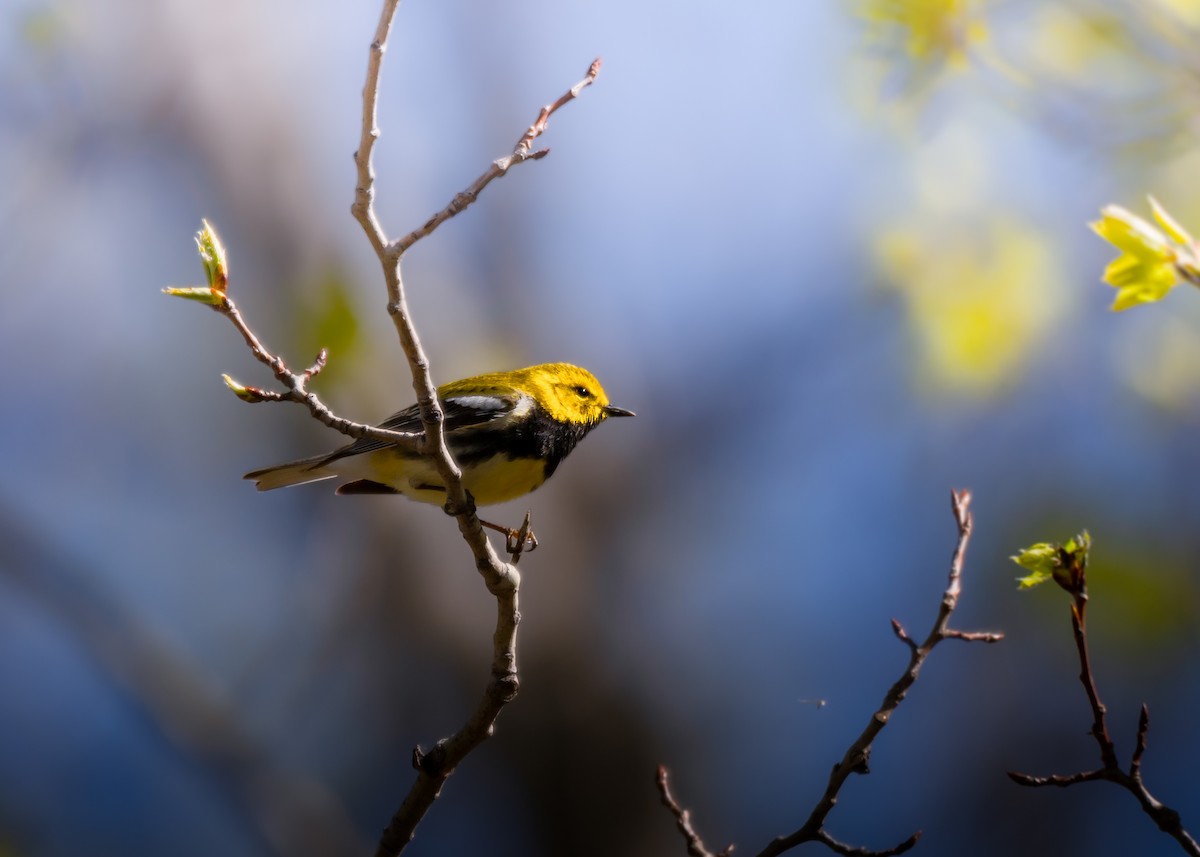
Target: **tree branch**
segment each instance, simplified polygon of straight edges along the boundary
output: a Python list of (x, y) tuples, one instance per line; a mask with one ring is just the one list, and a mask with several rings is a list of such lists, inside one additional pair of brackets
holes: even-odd
[(360, 222), (378, 257), (382, 260), (388, 252), (388, 241), (374, 211), (374, 174), (372, 162), (373, 147), (380, 134), (377, 123), (378, 86), (383, 58), (399, 0), (384, 0), (383, 6), (374, 38), (370, 46), (367, 74), (363, 92), (363, 109), (360, 142), (354, 157), (357, 175), (355, 197), (351, 210), (354, 217)]
[(1177, 811), (1165, 805), (1150, 793), (1142, 778), (1141, 761), (1146, 749), (1149, 720), (1148, 708), (1143, 703), (1140, 712), (1135, 744), (1128, 771), (1121, 768), (1107, 725), (1105, 707), (1098, 693), (1089, 652), (1086, 622), (1088, 598), (1084, 568), (1080, 568), (1078, 576), (1065, 587), (1072, 596), (1071, 613), (1073, 635), (1080, 664), (1079, 678), (1089, 702), (1093, 719), (1090, 732), (1097, 744), (1102, 764), (1099, 769), (1074, 774), (1037, 776), (1018, 772), (1008, 772), (1008, 776), (1017, 784), (1028, 787), (1053, 786), (1063, 788), (1084, 782), (1104, 780), (1114, 783), (1130, 792), (1138, 801), (1144, 811), (1162, 831), (1176, 840), (1187, 854), (1200, 857), (1200, 846), (1185, 828)]
[[(776, 857), (806, 842), (821, 842), (837, 854), (865, 857), (887, 857), (904, 853), (913, 847), (920, 837), (920, 830), (894, 847), (879, 851), (847, 845), (834, 838), (825, 828), (825, 821), (837, 802), (840, 789), (851, 774), (869, 773), (868, 763), (874, 741), (917, 679), (921, 668), (933, 649), (943, 640), (952, 639), (993, 643), (1002, 639), (1004, 634), (992, 632), (963, 632), (948, 627), (960, 595), (964, 560), (973, 525), (970, 509), (971, 494), (967, 491), (954, 491), (952, 495), (952, 507), (958, 531), (958, 539), (952, 559), (948, 581), (934, 625), (922, 644), (916, 644), (896, 619), (891, 622), (894, 633), (909, 648), (910, 658), (906, 670), (887, 692), (881, 705), (832, 771), (825, 791), (802, 826), (791, 834), (777, 837), (758, 853), (757, 857)], [(663, 799), (679, 821), (680, 815), (677, 807)], [(711, 857), (707, 852), (699, 851), (700, 857)], [(693, 840), (688, 837), (689, 849)], [(678, 824), (687, 837), (683, 825)]]
[[(412, 756), (418, 777), (382, 835), (376, 854), (380, 857), (399, 854), (413, 838), (415, 829), (458, 764), (491, 734), (501, 709), (516, 696), (519, 686), (516, 657), (519, 575), (515, 566), (526, 539), (509, 546), (514, 562), (506, 564), (497, 556), (483, 530), (472, 498), (462, 485), (461, 473), (446, 444), (443, 413), (427, 359), (408, 308), (401, 271), (402, 256), (411, 246), (475, 201), (482, 189), (515, 164), (542, 157), (547, 152), (529, 153), (531, 142), (544, 131), (548, 117), (594, 80), (600, 64), (595, 61), (586, 78), (541, 112), (537, 121), (522, 137), (511, 155), (494, 162), (488, 171), (423, 226), (398, 241), (390, 243), (374, 211), (374, 175), (371, 152), (379, 135), (377, 116), (379, 77), (398, 0), (385, 0), (370, 52), (363, 98), (360, 142), (355, 158), (357, 181), (351, 212), (360, 223), (381, 264), (388, 296), (387, 308), (409, 366), (424, 428), (423, 452), (432, 460), (446, 489), (446, 512), (456, 517), (461, 534), (473, 553), (476, 567), (498, 604), (490, 677), (479, 705), (459, 732), (438, 742), (428, 753), (417, 747)], [(528, 533), (528, 519), (521, 533)]]
[(418, 450), (422, 436), (418, 433), (399, 432), (348, 420), (332, 412), (315, 393), (307, 388), (308, 381), (323, 370), (328, 360), (328, 353), (322, 348), (311, 366), (299, 373), (292, 372), (281, 357), (268, 351), (245, 321), (232, 299), (225, 295), (222, 300), (213, 306), (213, 310), (229, 319), (242, 336), (255, 358), (269, 368), (285, 389), (283, 393), (242, 385), (225, 375), (226, 384), (245, 402), (293, 402), (306, 406), (314, 418), (331, 428), (353, 438), (367, 437), (392, 443), (410, 450)]
[(400, 265), (405, 251), (439, 225), (471, 204), (488, 184), (516, 164), (545, 157), (549, 150), (531, 152), (532, 142), (545, 131), (548, 118), (594, 81), (601, 64), (596, 59), (585, 78), (543, 109), (509, 155), (494, 162), (489, 170), (425, 225), (396, 242), (390, 242), (374, 210), (373, 147), (378, 138), (377, 115), (380, 74), (399, 0), (385, 0), (370, 49), (363, 92), (360, 142), (354, 157), (357, 178), (351, 212), (361, 225), (382, 267), (388, 299), (387, 308), (411, 373), (422, 422), (422, 433), (401, 433), (349, 421), (334, 414), (306, 385), (325, 367), (327, 356), (323, 349), (310, 367), (298, 373), (289, 370), (282, 358), (267, 351), (226, 293), (229, 281), (225, 251), (208, 223), (196, 237), (208, 279), (208, 287), (167, 288), (167, 294), (205, 303), (232, 321), (256, 359), (268, 367), (285, 390), (280, 392), (245, 386), (225, 375), (226, 384), (241, 400), (253, 403), (290, 401), (305, 405), (317, 420), (349, 436), (376, 438), (428, 456), (446, 490), (445, 512), (454, 516), (488, 590), (496, 598), (497, 614), (489, 679), (481, 699), (461, 729), (426, 752), (418, 746), (412, 755), (417, 778), (380, 838), (377, 855), (398, 855), (412, 839), (416, 828), (459, 763), (491, 734), (502, 708), (516, 697), (519, 687), (516, 654), (520, 577), (516, 566), (522, 553), (536, 546), (528, 514), (521, 529), (505, 545), (512, 563), (501, 561), (485, 534), (472, 497), (463, 486), (460, 469), (446, 446), (444, 415), (426, 356), (407, 306)]
[(510, 168), (530, 160), (538, 160), (549, 154), (549, 148), (531, 152), (533, 141), (545, 131), (549, 118), (558, 110), (577, 97), (583, 89), (592, 84), (600, 71), (602, 60), (598, 57), (591, 64), (584, 78), (569, 89), (553, 103), (543, 107), (535, 121), (519, 139), (511, 153), (492, 162), (491, 166), (465, 190), (456, 195), (450, 204), (434, 215), (419, 228), (400, 239), (393, 246), (396, 252), (401, 254), (419, 240), (427, 236), (443, 223), (461, 212), (475, 202), (480, 192), (496, 179), (503, 177)]
[(729, 845), (717, 856), (707, 849), (701, 838), (692, 826), (689, 811), (680, 806), (670, 791), (669, 780), (669, 772), (665, 766), (661, 765), (657, 769), (656, 784), (660, 793), (660, 800), (669, 810), (676, 819), (676, 824), (687, 845), (687, 854), (691, 857), (727, 857), (734, 851), (734, 845)]

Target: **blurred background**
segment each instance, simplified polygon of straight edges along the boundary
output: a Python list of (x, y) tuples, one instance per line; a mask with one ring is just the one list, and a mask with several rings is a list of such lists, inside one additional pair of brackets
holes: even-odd
[[(871, 775), (848, 782), (828, 829), (850, 843), (885, 849), (922, 828), (921, 855), (1176, 854), (1177, 847), (1115, 787), (1022, 791), (1003, 772), (1074, 772), (1098, 763), (1061, 591), (1017, 592), (1011, 554), (1032, 542), (1093, 533), (1091, 632), (1097, 677), (1122, 759), (1131, 751), (1139, 704), (1152, 710), (1146, 781), (1200, 834), (1196, 559), (1200, 544), (1200, 296), (1184, 293), (1116, 315), (1100, 273), (1114, 253), (1085, 227), (1111, 201), (1146, 214), (1149, 192), (1194, 231), (1200, 227), (1198, 3), (1192, 1), (687, 3), (413, 0), (401, 6), (383, 72), (376, 165), (379, 216), (393, 238), (420, 224), (511, 147), (536, 114), (603, 56), (601, 79), (550, 122), (551, 157), (513, 172), (406, 258), (408, 297), (438, 381), (556, 359), (587, 365), (637, 418), (597, 430), (544, 489), (487, 517), (514, 523), (531, 507), (542, 547), (522, 561), (521, 695), (446, 787), (407, 854), (668, 855), (685, 851), (652, 783), (661, 762), (710, 847), (750, 854), (802, 824), (836, 762), (907, 663), (888, 620), (924, 636), (936, 613), (955, 539), (949, 489), (973, 488), (977, 523), (955, 626), (1005, 631), (1003, 644), (941, 646), (873, 751)], [(450, 521), (437, 509), (387, 497), (336, 497), (323, 485), (257, 495), (241, 473), (342, 443), (295, 406), (243, 405), (221, 385), (223, 371), (250, 385), (271, 383), (225, 320), (159, 290), (203, 280), (191, 235), (209, 217), (228, 247), (235, 300), (266, 343), (299, 368), (328, 345), (332, 362), (314, 386), (343, 416), (372, 422), (413, 401), (375, 258), (349, 211), (367, 49), (379, 15), (377, 3), (6, 0), (0, 4), (0, 242), (3, 481), (0, 485), (0, 855), (323, 855), (368, 853), (411, 783), (410, 752), (459, 728), (486, 682), (495, 609)]]

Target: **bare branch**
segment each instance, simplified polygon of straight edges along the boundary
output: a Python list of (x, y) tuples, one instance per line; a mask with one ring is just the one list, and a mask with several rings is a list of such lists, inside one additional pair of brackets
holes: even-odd
[(916, 652), (918, 648), (916, 642), (911, 639), (902, 625), (898, 620), (893, 618), (891, 621), (893, 631), (897, 638), (908, 646), (912, 652)]
[(1121, 768), (1107, 725), (1105, 707), (1099, 696), (1090, 659), (1086, 623), (1088, 597), (1083, 566), (1073, 588), (1069, 590), (1072, 594), (1071, 615), (1073, 635), (1080, 664), (1080, 680), (1091, 707), (1093, 722), (1090, 732), (1097, 744), (1102, 764), (1100, 769), (1075, 774), (1038, 776), (1017, 772), (1008, 772), (1008, 776), (1017, 784), (1028, 787), (1067, 787), (1083, 782), (1102, 780), (1110, 781), (1127, 790), (1137, 799), (1143, 810), (1163, 832), (1175, 839), (1187, 854), (1200, 857), (1200, 845), (1185, 828), (1177, 811), (1165, 805), (1150, 793), (1142, 778), (1141, 762), (1146, 749), (1149, 721), (1148, 708), (1143, 704), (1140, 711), (1135, 744), (1128, 771)]
[(1008, 777), (1019, 785), (1031, 787), (1049, 786), (1066, 787), (1077, 783), (1101, 780), (1106, 778), (1105, 772), (1101, 769), (1068, 775), (1055, 775), (1037, 776), (1014, 772), (1007, 772)]
[(701, 838), (691, 825), (690, 814), (688, 810), (682, 808), (672, 795), (669, 785), (669, 774), (666, 766), (660, 765), (657, 770), (656, 783), (660, 793), (661, 802), (667, 807), (675, 818), (677, 827), (687, 843), (687, 854), (691, 857), (723, 857), (732, 853), (734, 846), (730, 844), (719, 856), (708, 850)]
[(421, 448), (435, 466), (446, 492), (445, 510), (456, 517), (460, 532), (472, 551), (477, 569), (497, 602), (497, 621), (494, 634), (491, 674), (482, 699), (464, 726), (451, 737), (439, 741), (430, 752), (413, 752), (418, 777), (383, 833), (377, 851), (378, 857), (399, 854), (413, 838), (415, 830), (451, 774), (466, 755), (490, 736), (502, 708), (516, 696), (519, 686), (516, 658), (519, 576), (516, 565), (527, 539), (535, 546), (528, 519), (509, 547), (513, 563), (501, 561), (485, 534), (473, 500), (462, 484), (461, 473), (446, 444), (443, 413), (427, 359), (408, 309), (401, 272), (402, 257), (410, 247), (474, 201), (483, 188), (515, 164), (541, 157), (545, 152), (528, 154), (529, 143), (544, 131), (548, 117), (593, 81), (600, 65), (594, 62), (587, 78), (542, 112), (534, 126), (523, 136), (513, 154), (494, 163), (489, 170), (424, 226), (391, 244), (374, 211), (374, 176), (371, 151), (379, 135), (377, 120), (379, 77), (398, 0), (385, 0), (370, 50), (363, 96), (360, 144), (355, 156), (357, 179), (352, 213), (363, 228), (381, 264), (388, 296), (387, 308), (410, 370), (425, 435)]
[(449, 205), (434, 215), (422, 226), (397, 241), (394, 247), (395, 252), (401, 254), (419, 240), (431, 233), (441, 224), (460, 213), (477, 200), (479, 193), (493, 181), (505, 175), (511, 167), (529, 160), (537, 160), (549, 154), (549, 148), (531, 152), (532, 142), (545, 131), (549, 118), (558, 110), (577, 97), (582, 90), (593, 83), (600, 70), (602, 60), (598, 58), (592, 62), (585, 77), (551, 104), (543, 107), (535, 121), (520, 138), (510, 154), (494, 161), (489, 168), (465, 190), (456, 195)]
[(377, 124), (378, 86), (384, 53), (399, 0), (384, 0), (379, 22), (370, 49), (367, 75), (363, 93), (363, 109), (359, 147), (354, 156), (357, 175), (355, 198), (351, 208), (352, 213), (362, 226), (378, 256), (382, 259), (388, 252), (388, 241), (374, 210), (374, 173), (372, 161), (373, 146), (380, 134)]
[[(558, 110), (579, 96), (583, 89), (592, 84), (597, 77), (602, 65), (602, 58), (596, 58), (591, 64), (584, 78), (551, 104), (543, 107), (537, 119), (517, 143), (512, 157), (518, 162), (529, 157), (533, 141), (545, 131), (549, 118)], [(548, 154), (549, 150), (545, 149), (531, 155), (539, 158)]]
[(1141, 761), (1146, 749), (1149, 722), (1148, 707), (1143, 703), (1140, 710), (1134, 752), (1131, 758), (1130, 775), (1141, 783)]
[(497, 614), (489, 679), (481, 699), (461, 729), (426, 752), (417, 747), (412, 757), (419, 775), (380, 838), (377, 855), (398, 855), (412, 839), (416, 828), (459, 763), (492, 733), (500, 712), (519, 690), (516, 656), (520, 577), (516, 565), (522, 553), (537, 547), (529, 514), (520, 530), (508, 533), (512, 564), (501, 561), (486, 536), (472, 497), (463, 486), (460, 469), (446, 446), (444, 415), (426, 357), (407, 306), (400, 264), (405, 251), (441, 223), (471, 203), (488, 183), (505, 173), (514, 164), (543, 157), (548, 151), (530, 153), (531, 142), (544, 132), (549, 117), (594, 81), (601, 63), (594, 61), (586, 78), (541, 111), (536, 122), (522, 136), (512, 154), (494, 163), (489, 171), (433, 220), (398, 242), (390, 243), (374, 209), (373, 147), (380, 134), (377, 124), (380, 73), (399, 0), (385, 0), (370, 49), (362, 98), (360, 141), (355, 155), (356, 181), (352, 214), (361, 225), (380, 262), (388, 296), (387, 307), (410, 370), (423, 426), (420, 433), (402, 433), (349, 421), (334, 414), (306, 385), (327, 365), (328, 355), (323, 348), (309, 367), (298, 373), (291, 371), (282, 358), (267, 350), (228, 296), (228, 265), (223, 246), (207, 221), (196, 239), (208, 280), (207, 287), (165, 288), (166, 294), (208, 304), (231, 321), (257, 360), (268, 367), (285, 390), (280, 392), (245, 386), (225, 375), (226, 384), (242, 400), (253, 403), (290, 401), (305, 405), (317, 420), (351, 437), (378, 439), (427, 456), (437, 471), (446, 495), (445, 511), (454, 516), (488, 590), (496, 598)]
[(328, 350), (322, 347), (316, 356), (313, 363), (302, 373), (303, 379), (309, 380), (319, 374), (326, 366), (328, 362)]
[[(920, 836), (920, 830), (890, 849), (876, 851), (843, 843), (833, 837), (825, 828), (825, 821), (837, 802), (840, 789), (851, 774), (869, 773), (868, 763), (874, 742), (917, 679), (921, 668), (933, 649), (944, 639), (978, 640), (995, 643), (1004, 637), (998, 632), (963, 632), (950, 629), (948, 624), (960, 596), (964, 560), (973, 525), (970, 509), (971, 494), (967, 491), (956, 492), (951, 495), (958, 536), (947, 584), (935, 622), (924, 642), (918, 645), (908, 634), (899, 621), (892, 619), (893, 633), (909, 647), (910, 659), (906, 670), (887, 692), (881, 705), (872, 715), (863, 731), (832, 770), (826, 789), (802, 827), (790, 834), (775, 838), (756, 857), (775, 857), (808, 842), (821, 842), (836, 853), (861, 857), (888, 857), (906, 852), (915, 845)], [(679, 821), (680, 810), (663, 799)], [(679, 824), (686, 837), (688, 832)], [(666, 791), (660, 781), (660, 791)], [(664, 776), (660, 767), (660, 779)]]
[[(907, 669), (888, 691), (879, 709), (873, 714), (864, 730), (833, 769), (825, 792), (803, 826), (791, 835), (778, 838), (759, 853), (758, 857), (773, 857), (808, 841), (821, 841), (833, 848), (834, 839), (824, 830), (825, 820), (836, 803), (841, 787), (852, 773), (868, 773), (867, 764), (875, 738), (883, 729), (918, 677), (921, 668), (935, 646), (943, 640), (960, 634), (948, 629), (948, 623), (960, 596), (963, 564), (973, 525), (970, 507), (971, 494), (967, 491), (952, 492), (952, 509), (958, 529), (958, 539), (952, 559), (948, 583), (933, 627), (923, 644), (917, 645), (909, 638), (898, 621), (893, 620), (893, 631), (910, 646), (910, 660)], [(881, 852), (842, 850), (850, 848), (838, 842), (838, 853), (898, 854), (911, 848), (919, 836), (919, 832), (889, 851)], [(988, 634), (989, 639), (1001, 640), (1002, 634)]]
[(354, 439), (367, 437), (393, 443), (406, 449), (418, 450), (421, 439), (421, 434), (398, 432), (349, 420), (334, 414), (313, 391), (308, 390), (307, 383), (325, 367), (329, 356), (323, 348), (311, 366), (299, 374), (291, 372), (283, 359), (267, 350), (245, 321), (233, 300), (227, 296), (212, 309), (229, 319), (242, 336), (255, 358), (269, 368), (277, 379), (285, 388), (284, 392), (274, 392), (252, 387), (245, 389), (251, 392), (251, 396), (238, 395), (246, 401), (275, 402), (292, 402), (306, 406), (314, 418), (331, 428)]
[(921, 836), (921, 831), (917, 831), (905, 841), (892, 848), (884, 850), (874, 850), (861, 847), (850, 846), (834, 838), (822, 829), (816, 837), (816, 841), (821, 842), (837, 854), (847, 857), (892, 857), (905, 853), (916, 845)]
[(1093, 724), (1090, 731), (1096, 740), (1100, 750), (1101, 758), (1105, 768), (1115, 769), (1119, 767), (1114, 744), (1108, 731), (1106, 719), (1106, 709), (1099, 697), (1090, 658), (1086, 629), (1086, 609), (1088, 601), (1085, 582), (1081, 580), (1080, 589), (1071, 610), (1073, 634), (1080, 662), (1080, 680), (1084, 687), (1093, 715)]
[(1004, 639), (1004, 634), (1000, 632), (966, 632), (950, 629), (945, 632), (944, 639), (955, 639), (970, 642), (976, 642), (995, 643)]
[(501, 562), (484, 533), (471, 498), (462, 485), (461, 472), (451, 456), (444, 435), (444, 418), (426, 357), (408, 311), (400, 271), (402, 250), (389, 244), (375, 214), (371, 151), (379, 135), (376, 119), (380, 70), (398, 0), (385, 0), (369, 56), (366, 82), (363, 91), (362, 133), (356, 158), (357, 182), (352, 212), (363, 228), (381, 264), (388, 295), (387, 307), (409, 366), (424, 428), (423, 452), (431, 458), (447, 491), (446, 511), (456, 516), (460, 531), (474, 555), (476, 567), (498, 604), (490, 676), (481, 700), (464, 725), (455, 734), (438, 742), (429, 753), (414, 752), (418, 776), (383, 832), (376, 853), (380, 857), (399, 854), (411, 841), (418, 825), (440, 793), (442, 786), (465, 756), (492, 734), (500, 710), (517, 695), (519, 685), (516, 660), (519, 576), (515, 566)]

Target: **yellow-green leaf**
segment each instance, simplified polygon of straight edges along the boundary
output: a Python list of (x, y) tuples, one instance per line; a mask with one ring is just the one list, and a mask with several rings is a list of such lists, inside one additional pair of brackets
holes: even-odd
[(165, 294), (199, 302), (212, 306), (222, 306), (226, 299), (224, 294), (209, 287), (169, 287), (161, 290)]
[(207, 220), (202, 220), (202, 228), (195, 237), (210, 288), (222, 294), (226, 291), (228, 283), (228, 266), (225, 250), (218, 236)]
[[(1113, 311), (1122, 311), (1136, 305), (1158, 301), (1164, 298), (1177, 281), (1177, 275), (1173, 267), (1156, 266), (1139, 269), (1140, 279), (1134, 279), (1127, 285), (1120, 285), (1112, 307)], [(1117, 285), (1110, 280), (1110, 284)]]
[(1148, 196), (1154, 217), (1163, 227), (1172, 240), (1182, 245), (1190, 245), (1194, 243), (1190, 235), (1158, 202), (1153, 196)]
[(262, 396), (255, 390), (241, 384), (227, 374), (222, 374), (222, 378), (227, 387), (240, 399), (247, 402), (256, 403), (263, 401)]
[(1052, 578), (1050, 574), (1042, 572), (1035, 572), (1025, 576), (1017, 578), (1018, 589), (1028, 589), (1043, 583)]
[(1062, 544), (1038, 543), (1027, 548), (1010, 558), (1031, 573), (1018, 579), (1019, 588), (1027, 589), (1052, 579), (1069, 592), (1076, 594), (1083, 591), (1084, 578), (1091, 542), (1090, 534), (1086, 530)]
[(1059, 551), (1057, 546), (1047, 543), (1039, 543), (1024, 549), (1010, 559), (1032, 573), (1018, 579), (1019, 588), (1024, 589), (1030, 588), (1051, 579), (1056, 565), (1058, 561)]
[(1102, 220), (1089, 224), (1100, 236), (1123, 252), (1131, 255), (1137, 259), (1147, 261), (1159, 261), (1173, 259), (1174, 253), (1164, 235), (1149, 223), (1121, 206), (1109, 205), (1102, 209)]
[[(1112, 307), (1114, 311), (1122, 311), (1136, 305), (1162, 300), (1179, 280), (1178, 251), (1156, 227), (1120, 206), (1110, 205), (1102, 209), (1102, 219), (1090, 225), (1100, 236), (1121, 250), (1121, 255), (1108, 264), (1102, 280), (1119, 290)], [(1173, 238), (1186, 233), (1152, 201), (1156, 216)]]
[(1063, 551), (1073, 557), (1077, 554), (1083, 554), (1085, 557), (1091, 546), (1091, 539), (1090, 534), (1086, 529), (1076, 536), (1068, 540), (1063, 546)]

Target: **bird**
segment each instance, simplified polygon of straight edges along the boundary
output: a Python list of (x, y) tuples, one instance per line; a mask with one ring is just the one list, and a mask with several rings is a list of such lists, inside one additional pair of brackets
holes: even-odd
[[(572, 450), (594, 428), (611, 417), (635, 417), (632, 411), (612, 405), (597, 378), (586, 369), (567, 363), (547, 363), (514, 370), (477, 375), (440, 386), (437, 392), (443, 411), (445, 440), (461, 470), (463, 485), (477, 506), (497, 504), (523, 496), (543, 485)], [(262, 491), (336, 478), (340, 480), (336, 494), (399, 494), (420, 502), (444, 505), (447, 500), (446, 489), (432, 461), (420, 453), (377, 438), (362, 438), (331, 452), (252, 471), (244, 475)], [(419, 407), (413, 404), (382, 421), (378, 427), (403, 432), (423, 431)], [(495, 529), (511, 534), (510, 529), (485, 523)]]

